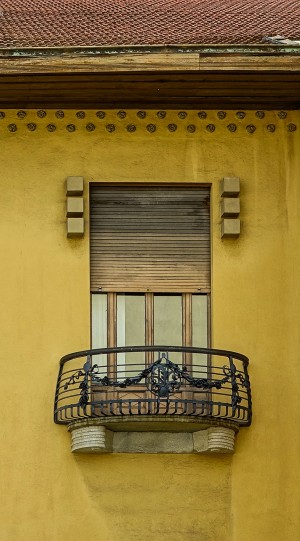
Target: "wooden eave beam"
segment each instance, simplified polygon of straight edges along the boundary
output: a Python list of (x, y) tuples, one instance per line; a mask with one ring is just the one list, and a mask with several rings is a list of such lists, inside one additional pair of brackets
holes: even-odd
[(231, 47), (205, 47), (180, 51), (163, 48), (146, 51), (137, 49), (133, 51), (100, 50), (94, 51), (84, 48), (79, 50), (48, 50), (0, 51), (0, 107), (20, 107), (24, 108), (47, 107), (62, 107), (71, 108), (80, 106), (93, 108), (102, 105), (108, 107), (136, 107), (195, 108), (202, 107), (213, 108), (221, 106), (229, 108), (243, 107), (254, 108), (300, 108), (300, 59), (299, 48), (288, 52), (280, 47), (259, 46), (239, 48), (233, 51)]
[(290, 71), (295, 72), (300, 71), (300, 46), (299, 53), (284, 54), (281, 50), (277, 53), (257, 50), (250, 52), (246, 49), (243, 53), (238, 48), (238, 52), (233, 52), (229, 49), (224, 48), (216, 51), (209, 48), (203, 48), (203, 51), (175, 52), (170, 51), (118, 53), (111, 51), (93, 53), (84, 50), (81, 54), (70, 51), (55, 54), (55, 49), (46, 56), (44, 49), (35, 49), (33, 53), (24, 51), (17, 54), (9, 54), (0, 48), (0, 74), (7, 74), (65, 73), (100, 72), (114, 72), (185, 71)]

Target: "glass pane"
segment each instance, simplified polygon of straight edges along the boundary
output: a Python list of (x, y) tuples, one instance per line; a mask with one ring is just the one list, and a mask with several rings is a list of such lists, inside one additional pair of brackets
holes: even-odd
[[(143, 346), (145, 343), (145, 299), (144, 295), (117, 294), (117, 347), (128, 346)], [(134, 375), (144, 369), (144, 353), (128, 353), (118, 354), (118, 377), (129, 377)]]
[[(207, 304), (207, 295), (192, 295), (192, 343), (194, 347), (198, 347), (207, 348), (207, 331), (208, 333), (207, 312), (208, 309)], [(195, 361), (197, 365), (200, 365), (198, 374), (196, 374), (196, 369), (194, 369), (194, 373), (195, 377), (207, 377), (207, 355), (195, 355)]]
[[(154, 295), (154, 341), (155, 345), (176, 346), (182, 346), (182, 295)], [(168, 356), (172, 362), (178, 363), (182, 362), (182, 353), (173, 353)]]
[(200, 347), (207, 348), (207, 295), (192, 295), (192, 330), (193, 328), (192, 337), (192, 342), (194, 347)]
[[(107, 294), (92, 294), (92, 349), (107, 348)], [(106, 356), (93, 356), (93, 363), (96, 363), (102, 366), (106, 366)]]

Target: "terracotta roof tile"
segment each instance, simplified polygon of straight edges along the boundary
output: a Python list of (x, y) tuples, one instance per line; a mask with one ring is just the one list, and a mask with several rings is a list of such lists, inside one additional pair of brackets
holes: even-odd
[(300, 0), (118, 0), (0, 0), (0, 47), (34, 47), (135, 45), (186, 44), (241, 44), (262, 43), (265, 36), (281, 35), (286, 38), (300, 39)]

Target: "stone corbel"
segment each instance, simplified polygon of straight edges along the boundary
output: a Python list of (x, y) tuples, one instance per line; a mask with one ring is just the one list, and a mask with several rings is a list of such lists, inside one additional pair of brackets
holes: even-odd
[(198, 430), (194, 432), (169, 432), (133, 431), (127, 432), (110, 430), (96, 420), (82, 420), (70, 424), (68, 429), (71, 434), (71, 449), (73, 453), (99, 453), (173, 453), (180, 454), (195, 453), (199, 454), (222, 453), (227, 453), (232, 454), (234, 450), (235, 436), (237, 429), (224, 426), (211, 426), (202, 430)]

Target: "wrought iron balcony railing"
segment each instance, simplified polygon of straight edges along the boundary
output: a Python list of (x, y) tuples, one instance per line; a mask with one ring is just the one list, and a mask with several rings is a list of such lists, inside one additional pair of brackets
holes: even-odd
[(54, 404), (54, 421), (59, 424), (68, 424), (76, 420), (102, 418), (128, 415), (133, 416), (149, 415), (184, 416), (232, 421), (241, 426), (248, 426), (251, 422), (251, 394), (247, 368), (248, 358), (236, 352), (190, 347), (158, 346), (135, 346), (131, 347), (96, 349), (68, 354), (61, 359)]

